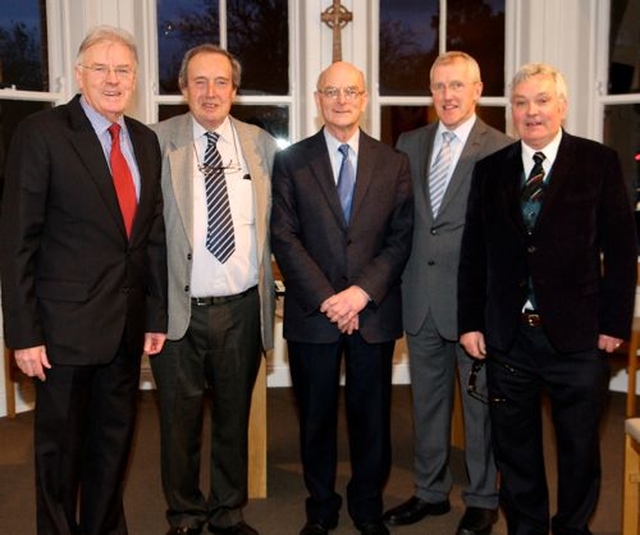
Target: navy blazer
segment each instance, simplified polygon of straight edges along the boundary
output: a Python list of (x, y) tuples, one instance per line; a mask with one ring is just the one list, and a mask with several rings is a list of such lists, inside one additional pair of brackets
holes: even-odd
[(532, 234), (526, 231), (521, 210), (520, 195), (523, 173), (520, 142), (515, 143), (480, 161), (475, 168), (463, 238), (459, 277), (459, 332), (482, 331), (489, 346), (507, 352), (512, 345), (519, 327), (521, 311), (527, 299), (529, 276), (532, 281), (538, 307), (548, 339), (559, 352), (571, 352), (593, 348), (600, 333), (623, 339), (628, 336), (633, 315), (636, 280), (637, 257), (634, 219), (618, 156), (612, 149), (599, 143), (563, 133), (557, 156), (552, 168), (540, 213)]
[(113, 358), (126, 331), (129, 352), (141, 355), (145, 332), (166, 332), (167, 322), (166, 301), (166, 249), (160, 183), (161, 156), (156, 135), (140, 122), (125, 118), (141, 177), (140, 198), (130, 240), (126, 234), (110, 172), (102, 147), (76, 96), (68, 104), (28, 117), (17, 128), (8, 154), (2, 216), (1, 235), (2, 300), (6, 344), (12, 348), (25, 348), (45, 344), (49, 361), (55, 364), (80, 365), (107, 363)]
[(273, 174), (273, 204), (271, 224), (272, 248), (286, 284), (284, 319), (284, 336), (287, 340), (314, 343), (329, 343), (338, 340), (341, 331), (319, 311), (320, 304), (332, 295), (354, 284), (363, 288), (371, 298), (371, 303), (359, 314), (360, 333), (367, 342), (372, 343), (394, 340), (402, 335), (400, 278), (410, 251), (413, 222), (413, 198), (408, 158), (405, 154), (360, 132), (356, 183), (350, 225), (344, 220), (324, 135), (321, 131), (313, 136), (301, 141), (276, 155)]

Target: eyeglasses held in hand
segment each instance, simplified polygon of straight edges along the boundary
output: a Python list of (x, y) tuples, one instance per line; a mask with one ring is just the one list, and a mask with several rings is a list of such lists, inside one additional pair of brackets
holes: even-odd
[[(477, 386), (477, 378), (484, 365), (484, 360), (474, 359), (468, 378), (466, 389), (468, 395), (481, 402), (487, 404), (490, 402), (495, 403), (502, 403), (506, 402), (506, 398), (497, 397), (487, 398), (484, 394), (480, 392)], [(505, 363), (496, 361), (502, 366), (510, 372), (515, 374), (515, 369), (511, 366)]]
[(337, 100), (341, 94), (345, 101), (352, 101), (364, 94), (364, 90), (360, 90), (356, 87), (339, 88), (335, 87), (327, 87), (317, 92), (321, 93), (325, 98), (332, 100)]

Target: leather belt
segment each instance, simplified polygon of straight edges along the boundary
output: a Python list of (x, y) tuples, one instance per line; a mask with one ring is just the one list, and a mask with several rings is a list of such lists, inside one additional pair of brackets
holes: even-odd
[(522, 314), (522, 322), (526, 325), (533, 328), (540, 327), (542, 323), (541, 317), (537, 312), (531, 311), (524, 311)]
[(195, 297), (191, 297), (191, 302), (193, 306), (205, 307), (218, 305), (228, 303), (242, 298), (257, 290), (257, 286), (254, 286), (240, 293), (226, 296)]

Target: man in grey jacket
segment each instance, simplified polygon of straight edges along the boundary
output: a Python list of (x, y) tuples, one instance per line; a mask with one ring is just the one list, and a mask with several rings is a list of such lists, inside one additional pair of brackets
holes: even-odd
[[(230, 53), (214, 45), (204, 44), (187, 51), (180, 70), (179, 83), (191, 111), (155, 125), (163, 154), (162, 184), (165, 201), (169, 275), (169, 325), (166, 348), (151, 363), (158, 390), (161, 425), (161, 450), (163, 487), (168, 506), (169, 535), (199, 535), (205, 523), (213, 534), (257, 535), (257, 531), (243, 521), (242, 508), (247, 499), (248, 421), (252, 393), (262, 353), (273, 346), (274, 289), (268, 231), (271, 196), (270, 172), (277, 147), (274, 139), (261, 129), (228, 116), (240, 82), (241, 66)], [(199, 481), (202, 419), (206, 388), (211, 391), (212, 438), (209, 493), (201, 492)]]
[[(414, 449), (415, 495), (406, 502), (388, 511), (384, 518), (391, 525), (413, 524), (428, 515), (446, 514), (450, 509), (449, 496), (453, 480), (448, 466), (450, 447), (450, 433), (456, 370), (461, 381), (466, 443), (465, 457), (469, 483), (463, 493), (466, 510), (457, 530), (457, 535), (488, 535), (497, 517), (498, 502), (496, 472), (490, 441), (488, 406), (469, 394), (464, 387), (472, 368), (472, 360), (457, 343), (457, 275), (461, 241), (472, 172), (476, 161), (512, 142), (508, 137), (487, 125), (475, 115), (476, 106), (482, 90), (479, 65), (471, 56), (462, 52), (450, 51), (438, 57), (431, 68), (430, 77), (433, 104), (439, 121), (404, 134), (398, 140), (397, 147), (409, 154), (415, 201), (415, 221), (412, 252), (403, 276), (403, 319), (409, 351), (414, 411), (415, 445)], [(477, 376), (477, 386), (484, 388), (485, 378), (483, 369)]]

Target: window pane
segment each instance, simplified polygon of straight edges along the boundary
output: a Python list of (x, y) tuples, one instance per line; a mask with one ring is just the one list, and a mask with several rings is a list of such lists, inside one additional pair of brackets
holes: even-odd
[(256, 94), (285, 95), (289, 93), (289, 51), (288, 6), (287, 0), (227, 0), (228, 16), (228, 34), (227, 38), (229, 50), (240, 59), (243, 67), (241, 94)]
[(157, 7), (159, 74), (159, 94), (179, 94), (178, 75), (181, 62), (185, 52), (194, 46), (204, 43), (219, 44), (219, 8), (217, 0), (157, 0)]
[(612, 147), (619, 153), (623, 171), (632, 199), (636, 204), (636, 208), (640, 209), (639, 204), (640, 200), (640, 104), (630, 104), (628, 105), (613, 105), (605, 106), (604, 117), (604, 137), (603, 142), (607, 145)]
[(471, 54), (479, 64), (484, 87), (482, 92), (486, 96), (503, 96), (505, 88), (504, 77), (505, 19), (504, 15), (505, 7), (505, 0), (487, 0), (470, 2), (463, 0), (448, 0), (447, 5), (447, 50), (460, 50)]
[(39, 111), (52, 108), (52, 104), (48, 102), (37, 102), (6, 100), (0, 100), (0, 199), (2, 196), (2, 189), (4, 182), (4, 177), (6, 161), (6, 157), (12, 136), (15, 129), (19, 122), (27, 116)]
[(0, 0), (1, 7), (0, 12), (0, 87), (14, 87), (19, 90), (49, 91), (46, 21), (46, 0), (22, 0), (16, 1)]
[[(240, 94), (289, 94), (289, 73), (288, 5), (287, 0), (227, 0), (228, 50), (238, 58), (243, 67), (243, 73)], [(179, 94), (178, 73), (182, 57), (189, 48), (206, 42), (219, 44), (219, 0), (157, 0), (158, 48), (159, 60), (160, 94)]]
[[(420, 127), (432, 122), (437, 121), (437, 117), (432, 107), (420, 106), (383, 106), (381, 109), (381, 140), (386, 143), (394, 146), (400, 134), (407, 131)], [(476, 110), (477, 115), (486, 123), (503, 132), (505, 131), (505, 109), (501, 107), (485, 107), (479, 106)]]
[(429, 85), (429, 70), (438, 53), (438, 21), (439, 0), (380, 0), (379, 57), (380, 80), (379, 85), (380, 95), (385, 96), (401, 95), (414, 96), (427, 95)]
[[(231, 111), (232, 115), (236, 118), (249, 123), (258, 125), (266, 130), (279, 140), (289, 141), (289, 110), (287, 106), (278, 106), (266, 105), (262, 106), (234, 105)], [(159, 105), (159, 121), (187, 112), (189, 107), (185, 104), (180, 105)]]
[(611, 0), (610, 39), (609, 46), (610, 60), (609, 73), (609, 94), (623, 94), (640, 92), (640, 56), (638, 52), (640, 48), (640, 0)]
[[(380, 94), (384, 96), (400, 95), (413, 96), (428, 94), (429, 70), (438, 53), (439, 0), (380, 0)], [(502, 96), (504, 92), (504, 80), (505, 0), (486, 0), (470, 2), (466, 0), (448, 0), (447, 5), (447, 50), (463, 50), (473, 55), (480, 65), (484, 86), (484, 94), (488, 96)]]

